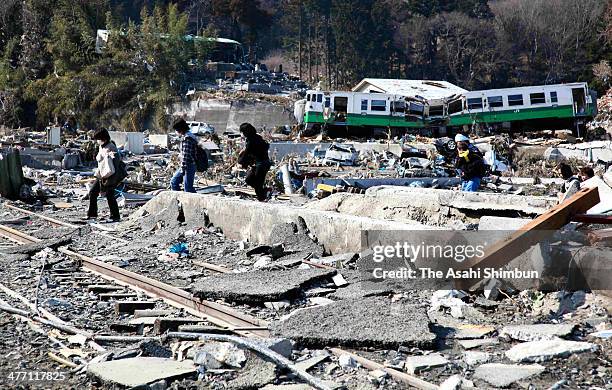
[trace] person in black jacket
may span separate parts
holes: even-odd
[[[246,183],[254,188],[258,201],[265,201],[267,198],[267,192],[264,186],[267,173],[272,165],[268,154],[269,144],[261,136],[257,134],[256,129],[249,123],[244,123],[240,125],[240,131],[246,139],[244,150],[240,152],[238,163],[244,168],[250,167],[246,177]]]
[[[456,162],[456,168],[461,171],[461,175],[462,183],[461,187],[462,191],[470,192],[474,192],[478,191],[483,176],[485,172],[485,164],[481,155],[471,150],[466,142],[457,142],[457,150],[458,156]]]

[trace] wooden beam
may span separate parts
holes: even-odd
[[[570,222],[575,215],[584,213],[600,202],[598,188],[583,188],[562,203],[550,209],[522,227],[510,236],[486,247],[484,256],[480,258],[473,258],[462,265],[462,270],[492,268],[502,267],[537,243],[546,231],[557,230]],[[472,279],[455,279],[455,285],[461,289],[469,289],[483,278],[476,278]],[[542,231],[541,235],[534,231]],[[480,275],[485,274],[481,270]]]
[[[612,224],[612,215],[600,214],[577,214],[572,217],[572,221],[577,222],[593,224]]]

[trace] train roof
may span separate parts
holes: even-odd
[[[576,82],[572,83],[556,84],[541,85],[529,86],[494,89],[471,91],[466,94],[473,96],[481,94],[485,94],[498,93],[502,94],[506,93],[519,92],[551,90],[562,88],[573,87],[588,87],[587,82]]]
[[[423,80],[389,79],[365,78],[352,89],[353,92],[379,92],[398,95],[409,96],[418,96],[430,100],[447,98],[456,95],[461,95],[467,93],[468,91],[451,83],[445,81]]]

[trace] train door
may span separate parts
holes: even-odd
[[[587,108],[586,105],[586,100],[585,91],[583,87],[579,88],[572,88],[572,94],[574,114],[578,116],[582,115],[586,115]]]
[[[344,96],[335,96],[333,99],[333,110],[336,115],[336,121],[340,122],[344,122],[346,121],[348,105],[348,97]]]

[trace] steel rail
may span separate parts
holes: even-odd
[[[76,225],[53,218],[14,206],[15,205],[4,204],[3,206],[8,209],[22,213],[28,215],[42,219],[54,225],[67,227],[74,229],[79,229],[83,227],[83,226]],[[124,243],[128,243],[128,241],[111,235],[105,232],[100,232],[94,230],[93,233],[112,240],[117,241]],[[91,226],[95,228],[94,224],[89,226]]]
[[[197,299],[186,291],[130,271],[91,258],[65,248],[59,248],[58,251],[81,261],[84,269],[116,283],[137,290],[143,291],[146,295],[157,298],[161,298],[167,303],[175,307],[182,308],[194,315],[207,319],[211,323],[233,330],[238,334],[245,336],[252,336],[269,337],[270,335],[267,322],[245,314],[225,306],[212,302]],[[437,390],[438,386],[402,372],[390,369],[371,360],[338,348],[332,348],[331,351],[337,356],[348,354],[365,367],[371,369],[380,369],[386,372],[395,380],[422,390]],[[0,224],[0,235],[22,244],[29,244],[42,241],[41,240]]]
[[[123,269],[62,247],[58,251],[71,257],[78,259],[85,270],[92,272],[106,279],[142,292],[151,297],[163,299],[167,303],[175,307],[183,309],[197,316],[203,317],[213,324],[234,330],[238,333],[245,335],[255,335],[263,337],[269,337],[268,323],[264,321],[217,303],[199,299],[184,290],[134,272]],[[21,244],[30,244],[40,242],[41,240],[0,224],[0,235],[11,240]]]

